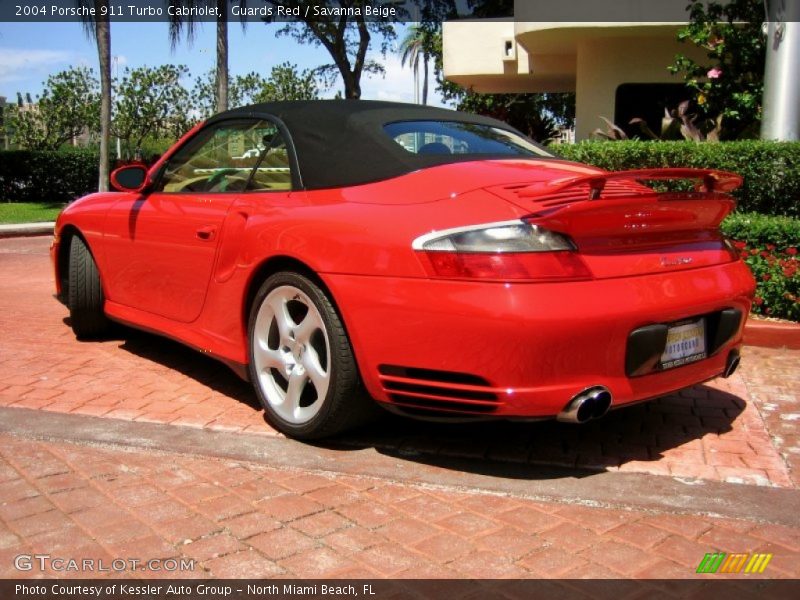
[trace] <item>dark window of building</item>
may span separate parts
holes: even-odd
[[[676,109],[680,103],[693,97],[692,93],[684,84],[656,83],[629,83],[621,85],[616,89],[614,123],[620,127],[631,137],[640,137],[647,140],[638,124],[630,125],[630,121],[635,118],[641,118],[645,120],[652,131],[660,136],[665,107],[671,111]]]

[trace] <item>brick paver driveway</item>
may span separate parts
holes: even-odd
[[[606,577],[691,578],[700,560],[713,546],[774,554],[764,577],[799,576],[800,536],[797,528],[744,520],[655,513],[641,510],[598,509],[453,489],[445,486],[421,486],[368,477],[274,468],[247,462],[21,440],[5,435],[0,436],[0,493],[6,501],[0,507],[0,577],[31,576],[13,569],[13,558],[21,554],[46,553],[53,557],[85,557],[110,563],[115,559],[194,559],[194,568],[177,575],[189,577],[460,577],[465,578],[532,577],[599,578]],[[127,576],[174,576],[171,572],[145,572],[128,569]],[[74,576],[82,574],[44,570],[48,576]]]
[[[24,576],[8,565],[22,551],[64,550],[107,556],[187,557],[196,559],[199,571],[189,576],[470,576],[474,577],[605,576],[690,576],[705,551],[774,552],[768,575],[797,576],[800,541],[796,512],[800,441],[800,352],[745,348],[743,367],[736,375],[608,415],[582,428],[553,422],[452,425],[418,423],[388,416],[369,428],[316,447],[283,439],[265,423],[250,387],[222,365],[168,340],[121,328],[118,337],[102,342],[77,343],[66,322],[67,310],[54,300],[46,237],[0,240],[0,416],[0,576]]]
[[[780,351],[746,348],[741,372],[727,380],[719,379],[666,398],[611,413],[607,418],[579,427],[550,422],[521,424],[431,425],[389,417],[369,430],[350,435],[340,442],[356,445],[370,445],[408,455],[419,453],[607,469],[778,486],[794,486],[792,466],[800,468],[800,440],[798,436],[800,413],[800,351]],[[76,342],[66,321],[68,311],[52,298],[53,286],[47,253],[48,237],[0,240],[0,324],[4,336],[0,353],[0,406],[10,406],[267,435],[279,435],[266,424],[252,389],[224,366],[174,342],[121,327],[119,336],[106,342]]]

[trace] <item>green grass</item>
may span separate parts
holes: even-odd
[[[54,221],[64,205],[56,203],[14,203],[0,202],[0,224],[11,224]]]

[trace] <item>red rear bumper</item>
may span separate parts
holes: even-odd
[[[625,360],[628,335],[637,328],[654,323],[667,323],[728,308],[748,314],[755,283],[745,264],[739,262],[671,273],[583,282],[540,284],[496,284],[402,278],[377,278],[348,275],[324,275],[325,280],[341,308],[367,389],[376,399],[411,409],[421,415],[434,410],[442,413],[529,417],[555,416],[575,394],[590,386],[601,385],[612,391],[614,407],[662,395],[716,377],[724,371],[727,354],[741,343],[742,327],[716,354],[698,362],[666,371],[635,377],[625,376]]]

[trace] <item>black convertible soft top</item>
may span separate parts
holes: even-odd
[[[284,127],[291,139],[299,172],[299,184],[306,189],[317,189],[357,185],[396,177],[422,168],[453,162],[476,159],[475,155],[441,154],[417,154],[407,151],[390,137],[383,129],[385,124],[406,121],[444,121],[482,124],[523,135],[505,123],[491,118],[439,108],[392,102],[357,100],[315,100],[263,103],[238,108],[213,116],[208,123],[231,118],[271,118]]]

